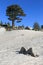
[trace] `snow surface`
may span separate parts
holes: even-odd
[[[39,31],[34,31],[30,30],[32,31],[26,30],[16,30],[12,31],[5,31],[3,34],[3,35],[0,35],[0,60],[0,65],[43,65],[43,32]],[[33,57],[28,55],[18,54],[19,53],[15,52],[20,50],[22,46],[26,48],[26,50],[30,48],[31,46],[33,49],[33,51],[35,55],[37,54],[40,56],[38,57]],[[0,34],[2,33],[0,31]]]
[[[4,27],[1,27],[0,30],[0,35],[4,33],[6,30]]]

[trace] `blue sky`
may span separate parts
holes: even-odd
[[[30,26],[33,26],[33,23],[36,22],[38,22],[41,26],[43,23],[43,0],[1,0],[0,3],[0,22],[2,19],[3,23],[7,22],[5,23],[10,22],[11,24],[11,21],[9,21],[7,16],[6,15],[6,10],[7,6],[14,4],[16,4],[20,5],[20,6],[24,11],[26,15],[25,18],[24,16],[22,22],[18,23],[15,22],[15,25],[19,26],[18,25]]]

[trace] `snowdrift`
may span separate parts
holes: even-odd
[[[1,30],[0,32],[1,34],[2,32],[2,31],[5,32],[4,34],[2,35],[0,35],[0,65],[43,65],[43,32],[39,31],[25,30],[21,30],[7,31],[6,33],[5,31],[5,30],[1,28],[0,30]],[[16,51],[19,51],[21,47],[25,47],[26,49],[26,50],[30,48],[31,46],[35,55],[37,54],[40,56],[38,57],[33,57],[29,55],[18,54]]]

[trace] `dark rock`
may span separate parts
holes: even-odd
[[[32,52],[32,48],[30,48],[26,51],[27,50],[23,47],[22,46],[19,52],[19,54],[23,54],[28,55],[26,54],[33,56],[34,57],[38,57],[40,55],[34,55],[33,50]]]
[[[24,54],[26,54],[27,53],[25,48],[23,47],[22,47],[19,52],[19,53]]]
[[[31,56],[35,57],[34,52],[33,54],[32,48],[30,48],[27,50],[27,54],[31,55]]]

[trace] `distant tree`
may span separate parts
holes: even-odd
[[[25,15],[22,9],[19,5],[10,5],[12,6],[8,6],[6,10],[6,14],[9,18],[8,19],[12,21],[12,28],[14,28],[14,23],[16,19],[18,21],[16,22],[21,22],[22,18],[19,17],[21,16],[25,16]]]
[[[6,29],[7,31],[11,31],[11,27],[9,21],[7,24],[7,28]]]
[[[9,29],[10,27],[10,23],[8,21],[7,25]]]
[[[26,25],[25,29],[29,30],[31,29],[27,26]]]
[[[3,24],[2,20],[1,22],[0,20],[0,26],[4,25]]]
[[[38,23],[36,21],[33,26],[33,29],[36,30],[40,30],[40,27]]]
[[[43,29],[43,25],[41,25],[41,29]]]

